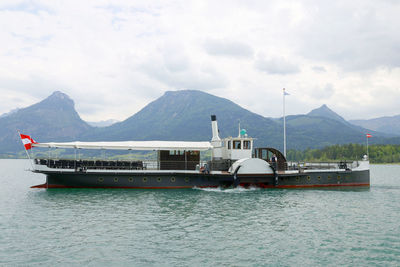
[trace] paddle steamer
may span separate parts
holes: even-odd
[[[33,172],[46,174],[46,183],[32,187],[37,188],[130,188],[165,189],[174,188],[252,186],[267,188],[301,188],[324,187],[357,187],[370,185],[369,161],[365,156],[361,161],[328,163],[314,163],[288,162],[282,153],[276,149],[267,147],[263,148],[253,148],[254,139],[248,136],[244,130],[239,130],[239,136],[220,139],[216,115],[211,115],[212,137],[211,142],[147,141],[101,142],[31,143],[32,147],[83,149],[153,151],[157,151],[157,160],[123,160],[119,161],[109,160],[37,158],[33,159]],[[211,160],[201,162],[200,151],[211,150]]]

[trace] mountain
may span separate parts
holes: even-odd
[[[344,123],[338,120],[329,118],[305,115],[294,115],[292,116],[287,116],[286,119],[287,126],[292,126],[292,131],[287,131],[287,138],[288,148],[298,149],[313,148],[321,148],[330,145],[336,144],[359,143],[363,143],[365,140],[365,132],[357,129],[352,125],[348,123]]]
[[[397,116],[388,116],[371,119],[365,120],[350,120],[350,123],[363,127],[377,131],[395,135],[399,136],[400,134],[400,115],[395,115]]]
[[[259,143],[277,143],[280,138],[281,126],[272,120],[251,112],[243,108],[229,100],[211,95],[200,91],[188,90],[182,91],[171,91],[167,92],[162,96],[149,104],[140,111],[124,121],[105,128],[95,129],[94,133],[85,137],[86,140],[92,139],[99,140],[211,140],[211,128],[210,115],[214,114],[217,115],[220,133],[220,137],[233,136],[237,136],[238,132],[238,123],[240,119],[241,127],[246,129],[249,135],[257,137],[260,139]]]
[[[64,141],[77,139],[84,133],[92,130],[92,127],[82,120],[74,108],[74,102],[64,93],[57,91],[42,101],[29,107],[20,109],[15,112],[4,117],[0,118],[0,141],[1,153],[20,151],[23,147],[17,133],[18,129],[22,133],[31,135],[39,141],[54,141],[59,140]]]
[[[211,130],[210,115],[217,115],[218,123],[221,137],[238,136],[238,122],[242,128],[246,129],[249,136],[256,138],[255,145],[259,147],[268,146],[283,149],[283,119],[272,119],[261,116],[241,107],[230,100],[199,91],[190,90],[169,91],[146,106],[141,110],[124,121],[113,124],[107,127],[93,127],[81,119],[75,109],[73,100],[61,92],[55,92],[43,101],[26,108],[21,109],[0,119],[0,154],[14,153],[22,150],[22,146],[17,134],[17,130],[30,135],[39,142],[64,141],[72,141],[76,140],[87,141],[158,140],[211,140]],[[365,143],[365,137],[366,129],[351,124],[324,105],[304,115],[287,116],[287,149],[320,148],[329,145],[351,143]],[[400,137],[388,138],[377,132],[373,132],[374,138],[370,138],[370,143],[393,144],[400,144]]]
[[[8,116],[18,111],[19,109],[20,108],[17,108],[13,109],[10,111],[1,115],[0,114],[0,118]]]
[[[390,133],[370,128],[365,126],[359,125],[354,124],[346,120],[338,114],[332,110],[325,104],[320,107],[309,112],[309,113],[305,115],[309,117],[319,118],[331,119],[341,123],[342,124],[346,126],[346,128],[352,128],[355,132],[359,133],[363,136],[367,133],[373,134],[376,137],[380,137],[376,140],[375,138],[374,142],[376,141],[383,142],[383,138],[392,138],[397,136]],[[344,128],[340,126],[339,130],[344,130]],[[346,136],[345,140],[348,138]],[[335,131],[335,129],[331,130]],[[338,144],[341,143],[340,141]]]
[[[256,138],[256,146],[271,146],[282,150],[283,142],[283,125],[282,118],[275,120],[261,116],[243,108],[229,100],[199,91],[189,90],[167,92],[140,111],[126,120],[108,127],[98,129],[83,138],[87,140],[211,140],[210,114],[216,114],[218,121],[221,137],[237,136],[238,130],[238,122],[240,121],[241,127],[246,129],[249,136]],[[295,149],[318,148],[333,144],[364,143],[366,130],[360,127],[352,125],[331,110],[324,104],[321,108],[314,110],[306,115],[287,116],[287,140],[288,148]]]
[[[345,124],[348,124],[348,122],[342,117],[333,111],[325,104],[322,105],[322,106],[309,112],[307,115],[309,116],[316,117],[322,117],[327,118],[338,121]]]
[[[97,127],[106,127],[116,123],[120,121],[112,119],[111,119],[107,120],[103,120],[95,122],[91,122],[87,121],[87,122],[90,126]]]

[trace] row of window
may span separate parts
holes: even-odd
[[[232,144],[232,148],[235,149],[242,149],[242,141],[240,140],[233,140]],[[243,149],[251,149],[251,141],[245,140],[243,142]],[[231,149],[231,140],[227,141],[227,149]]]
[[[104,178],[103,177],[99,177],[98,180],[100,183],[104,182]],[[144,183],[148,181],[148,177],[144,177],[141,179]],[[176,178],[175,177],[171,177],[169,180],[172,182],[176,182]],[[113,181],[118,183],[119,179],[118,177],[114,177]],[[162,177],[157,177],[157,182],[162,182]],[[129,182],[133,182],[134,180],[134,178],[130,177],[128,179]],[[190,180],[190,178],[189,177],[185,177],[185,182],[189,182]],[[135,178],[138,179],[140,178]]]
[[[169,153],[169,155],[184,155],[185,151],[186,150],[170,150]],[[189,150],[191,151],[186,151],[186,154],[189,155],[199,155],[200,152],[199,151],[195,151]]]

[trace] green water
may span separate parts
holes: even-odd
[[[0,265],[11,266],[39,265],[44,266],[263,266],[271,265],[280,266],[400,266],[400,165],[376,165],[371,167],[371,189],[361,190],[307,190],[217,189],[157,190],[85,189],[31,189],[30,185],[44,183],[44,175],[24,171],[30,166],[26,160],[0,160]]]

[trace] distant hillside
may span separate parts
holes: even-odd
[[[373,130],[390,134],[393,134],[399,136],[400,134],[400,115],[395,115],[397,116],[388,116],[382,117],[366,120],[350,120],[350,123],[361,126],[361,127],[368,128]]]
[[[18,111],[19,109],[20,108],[17,108],[13,109],[10,111],[6,113],[0,115],[0,118],[8,116]]]
[[[107,120],[103,120],[101,121],[91,122],[87,121],[87,122],[90,126],[97,127],[106,127],[111,126],[111,125],[116,123],[120,121],[112,119],[111,119]]]
[[[259,146],[272,146],[282,150],[283,138],[283,126],[282,119],[274,120],[260,116],[243,108],[229,100],[211,95],[200,91],[185,90],[179,91],[167,92],[161,97],[149,104],[136,114],[124,121],[105,128],[96,129],[94,134],[87,135],[84,139],[109,140],[210,140],[211,136],[210,114],[217,114],[221,137],[236,136],[238,132],[238,124],[240,119],[241,127],[246,129],[249,135],[257,139],[255,143]],[[367,130],[357,126],[352,125],[324,105],[307,115],[287,116],[287,140],[288,148],[298,149],[313,148],[320,148],[327,145],[351,143],[364,143]],[[374,133],[374,141],[381,141],[385,138],[378,138],[379,134]]]
[[[96,129],[94,136],[95,140],[211,140],[211,129],[210,114],[216,114],[217,116],[221,137],[234,136],[238,135],[238,122],[241,121],[241,127],[246,129],[250,136],[259,137],[258,144],[277,144],[281,134],[281,127],[276,122],[251,112],[243,108],[229,100],[211,95],[200,91],[186,90],[182,91],[173,91],[167,92],[161,97],[149,104],[140,111],[126,120],[108,127],[100,129]],[[86,136],[86,140],[94,137],[92,136]]]
[[[340,122],[346,124],[348,124],[348,122],[342,117],[333,111],[325,104],[322,105],[322,106],[309,112],[307,115],[309,116],[318,117],[322,117],[332,119]]]
[[[318,108],[313,110],[307,114],[307,116],[325,118],[327,118],[335,120],[354,129],[355,131],[363,133],[371,133],[375,135],[376,136],[389,137],[393,137],[393,135],[383,132],[372,129],[367,127],[363,127],[358,125],[353,124],[346,120],[338,114],[332,110],[326,105],[325,104]]]
[[[229,100],[199,91],[190,90],[167,92],[124,121],[113,124],[107,127],[92,127],[81,119],[74,108],[74,102],[66,95],[60,92],[55,92],[43,101],[0,118],[0,154],[14,153],[22,150],[22,145],[17,135],[17,130],[31,135],[40,142],[55,141],[72,141],[76,140],[87,141],[154,140],[211,140],[211,130],[210,115],[217,115],[220,133],[220,137],[237,136],[239,120],[242,128],[246,129],[249,136],[256,138],[255,145],[259,147],[264,146],[274,147],[282,150],[283,142],[283,128],[282,119],[269,119],[245,109]],[[288,149],[320,148],[328,145],[352,143],[365,143],[365,134],[367,130],[359,126],[352,125],[324,105],[306,115],[287,116],[287,145]],[[377,132],[371,132],[374,137],[370,139],[370,144],[400,144],[400,137],[387,138],[384,134]]]
[[[57,91],[42,101],[26,108],[20,109],[4,117],[0,118],[0,141],[1,153],[14,152],[23,149],[22,145],[16,130],[19,130],[23,133],[32,135],[40,141],[73,140],[78,138],[84,133],[91,130],[93,128],[82,120],[74,108],[74,102],[66,95]]]
[[[329,145],[336,144],[357,143],[361,143],[365,141],[365,131],[357,129],[348,123],[344,123],[339,120],[321,117],[305,115],[295,115],[286,117],[287,125],[295,129],[294,132],[287,131],[287,137],[288,147],[294,149],[317,148],[321,148]]]

